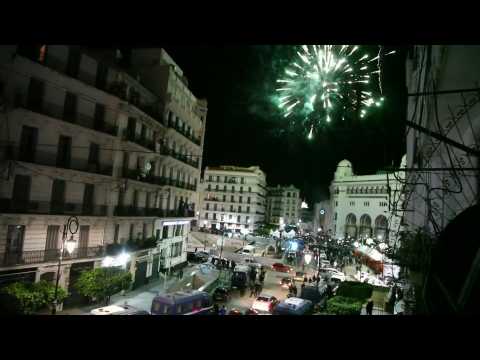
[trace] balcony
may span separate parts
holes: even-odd
[[[131,206],[115,206],[114,216],[122,216],[155,217],[164,218],[187,217],[194,217],[194,211],[186,209],[169,210],[154,208],[142,208]]]
[[[265,213],[257,211],[255,213],[259,215],[265,215]]]
[[[194,160],[185,155],[182,155],[165,146],[160,146],[160,153],[161,155],[170,156],[178,160],[183,162],[188,165],[192,166],[197,169],[199,165],[199,161],[198,160]]]
[[[139,136],[133,132],[128,130],[129,129],[124,129],[122,139],[125,141],[129,141],[135,143],[152,151],[155,151],[155,144],[153,140],[150,140],[143,137]]]
[[[35,164],[85,172],[108,176],[112,176],[113,167],[98,163],[89,163],[88,158],[78,158],[60,159],[56,148],[52,148],[50,152],[36,150],[32,153],[21,153],[19,146],[8,146],[6,151],[8,159],[11,160],[21,161]]]
[[[82,203],[59,203],[43,201],[25,201],[6,198],[0,198],[0,213],[15,213],[32,214],[55,215],[67,215],[90,216],[107,216],[107,206],[103,205],[93,205]]]
[[[188,133],[186,129],[181,127],[177,124],[172,121],[167,121],[166,124],[169,128],[171,128],[175,130],[179,133],[181,134],[189,140],[199,146],[201,145],[201,139],[199,136],[198,138],[193,135],[193,133]]]
[[[61,251],[58,249],[52,249],[50,250],[40,250],[17,252],[8,252],[0,253],[0,264],[3,266],[9,266],[33,264],[49,262],[57,262]],[[103,257],[105,254],[105,250],[103,246],[98,246],[94,247],[76,248],[72,254],[70,254],[65,250],[63,254],[63,261],[78,259]]]
[[[173,186],[178,188],[185,189],[193,191],[196,191],[196,185],[187,183],[183,181],[162,177],[150,176],[152,175],[142,176],[141,171],[137,170],[123,169],[122,177],[154,185],[167,186]]]
[[[93,117],[77,112],[67,113],[63,106],[43,101],[40,106],[35,106],[29,105],[25,99],[25,95],[21,94],[17,94],[15,98],[15,107],[27,109],[27,110],[51,117],[64,122],[73,124],[104,133],[113,136],[117,136],[118,131],[118,127],[107,123],[104,121],[96,121]]]

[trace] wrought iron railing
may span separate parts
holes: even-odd
[[[31,264],[58,261],[61,251],[58,249],[51,249],[47,250],[39,250],[16,252],[6,252],[0,253],[0,263],[3,266],[9,266]],[[105,253],[104,246],[98,246],[94,247],[84,247],[75,249],[71,255],[65,250],[63,254],[63,260],[67,260],[87,258],[103,257]]]
[[[107,216],[107,205],[97,205],[82,203],[65,203],[41,201],[28,201],[5,198],[0,198],[0,213],[14,213],[37,214],[64,215],[95,216]]]
[[[154,208],[141,208],[130,206],[115,206],[114,216],[152,216],[164,218],[177,217],[194,217],[194,211],[189,210],[185,209],[170,210]]]
[[[114,136],[117,136],[118,131],[118,127],[103,121],[95,121],[95,118],[76,111],[69,112],[65,110],[64,106],[43,101],[37,105],[29,104],[26,100],[26,95],[18,93],[15,97],[15,106],[18,107],[24,108],[33,112],[39,113],[65,122],[70,123],[101,132]]]
[[[54,149],[50,152],[38,150],[26,152],[21,152],[20,146],[8,146],[6,153],[10,160],[22,161],[40,165],[48,166],[85,172],[109,176],[112,176],[113,166],[90,162],[88,158],[71,158],[65,157],[65,154],[58,154],[57,149]]]

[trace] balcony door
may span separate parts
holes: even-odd
[[[90,226],[88,225],[81,225],[80,228],[79,240],[78,247],[78,257],[86,257],[88,252],[87,251],[89,243],[89,230]]]
[[[95,109],[94,122],[94,126],[95,130],[103,130],[105,127],[105,106],[97,103]]]
[[[80,48],[71,46],[70,48],[69,46],[69,51],[67,65],[66,72],[68,76],[75,78],[79,77],[78,76],[80,66],[81,56]]]
[[[58,148],[57,155],[57,161],[56,166],[59,167],[63,168],[68,169],[70,168],[71,160],[71,148],[72,138],[70,137],[65,136],[61,135],[59,138]]]
[[[51,214],[63,214],[65,210],[65,181],[63,180],[55,179],[53,182],[52,186],[51,203]]]
[[[77,110],[77,97],[74,93],[67,92],[65,97],[64,108],[64,112],[63,116],[64,120],[70,122],[75,123]]]
[[[93,207],[94,197],[94,184],[85,184],[84,192],[82,209],[82,213],[85,215],[93,215],[94,205]]]
[[[41,112],[43,103],[44,95],[44,82],[41,80],[35,78],[31,78],[29,85],[27,99],[27,108],[32,111]]]
[[[99,153],[100,149],[98,144],[92,143],[90,143],[90,148],[88,162],[88,170],[91,171],[98,172],[100,168],[99,163]]]
[[[60,226],[56,225],[49,225],[47,228],[47,233],[45,251],[45,261],[53,261],[57,259],[59,246],[59,240]]]
[[[7,234],[7,238],[5,254],[4,263],[5,265],[12,264],[16,264],[21,263],[23,247],[25,230],[25,225],[8,225]]]
[[[107,82],[108,68],[105,63],[101,62],[98,63],[96,78],[96,87],[103,90],[106,88]]]
[[[16,211],[21,213],[25,213],[28,211],[29,207],[30,196],[31,180],[30,176],[22,175],[16,175],[15,177],[13,190],[12,201],[12,208]]]
[[[36,149],[38,140],[38,128],[34,127],[26,126],[24,125],[22,128],[19,151],[19,155],[18,159],[21,161],[30,162],[35,162]]]

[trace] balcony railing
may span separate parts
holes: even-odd
[[[51,152],[35,150],[34,152],[22,153],[21,154],[19,146],[9,146],[7,149],[7,155],[9,160],[13,160],[27,162],[35,164],[79,171],[109,176],[112,176],[113,167],[98,163],[89,163],[88,158],[69,158],[60,159],[59,155],[56,148],[52,148]]]
[[[167,147],[162,145],[161,147],[160,145],[160,154],[163,155],[170,156],[176,159],[196,168],[198,168],[199,163],[198,159],[196,160],[193,159],[189,156],[180,154]]]
[[[140,208],[132,206],[115,206],[114,216],[129,216],[152,217],[168,218],[179,217],[194,217],[194,211],[189,210],[185,209],[169,210],[154,208]]]
[[[179,188],[196,191],[196,185],[187,183],[183,181],[163,177],[159,177],[147,175],[148,176],[142,176],[140,171],[136,170],[124,169],[122,176],[126,178],[155,185],[166,186],[173,186]]]
[[[65,122],[70,123],[101,132],[114,136],[117,136],[118,131],[118,127],[115,126],[104,121],[98,121],[96,122],[94,118],[76,111],[71,113],[65,112],[63,106],[44,101],[38,106],[32,106],[27,103],[25,94],[17,94],[15,98],[15,106],[27,109],[27,110],[51,117]]]
[[[201,145],[201,139],[194,136],[193,133],[188,133],[186,129],[179,126],[174,122],[172,121],[167,121],[166,124],[169,127],[175,130],[194,143],[199,146]]]
[[[27,201],[4,198],[0,198],[0,213],[20,213],[33,214],[68,215],[91,216],[107,216],[107,206],[103,205],[92,205],[84,203],[59,203],[43,201]]]
[[[17,252],[8,252],[0,253],[0,264],[3,266],[10,266],[50,262],[54,262],[58,261],[61,251],[58,249],[52,249],[50,250],[40,250]],[[103,257],[105,253],[104,246],[98,246],[94,247],[76,248],[71,255],[65,250],[63,254],[63,260],[69,260],[87,258]]]
[[[142,137],[128,130],[129,129],[124,129],[123,134],[123,140],[132,142],[142,146],[152,151],[155,151],[155,144],[153,140],[150,140]]]

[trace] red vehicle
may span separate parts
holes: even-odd
[[[280,272],[286,272],[288,273],[292,271],[292,268],[289,266],[282,263],[275,263],[272,265],[272,269],[275,271]]]

